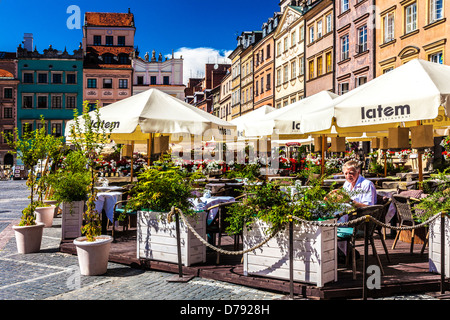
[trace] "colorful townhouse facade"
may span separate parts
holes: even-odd
[[[173,52],[171,58],[164,58],[160,52],[157,58],[156,53],[154,49],[150,56],[148,52],[145,53],[144,58],[140,57],[138,51],[136,51],[132,58],[132,66],[134,71],[133,78],[133,95],[140,93],[151,88],[157,89],[184,101],[186,87],[183,83],[183,57],[175,58]]]
[[[129,11],[125,13],[86,12],[84,17],[83,34],[82,40],[84,57],[84,72],[83,85],[84,93],[83,100],[88,101],[91,109],[97,102],[99,107],[103,107],[112,103],[132,96],[133,84],[133,71],[132,58],[134,51],[134,40],[135,30],[134,15]]]
[[[65,124],[74,117],[74,109],[81,113],[83,100],[83,55],[81,47],[69,54],[65,48],[62,52],[50,46],[41,53],[35,48],[32,52],[26,48],[33,48],[28,42],[33,40],[28,38],[24,42],[24,48],[20,44],[17,50],[17,77],[19,81],[17,93],[17,114],[16,125],[20,135],[29,130],[33,130],[42,126],[40,118],[44,118],[46,132],[58,136],[64,136]]]
[[[372,0],[341,0],[336,2],[335,13],[336,20],[335,33],[335,39],[336,55],[334,63],[335,77],[335,91],[339,94],[343,94],[371,80],[375,77],[375,37],[376,27],[374,22],[376,17],[375,2]]]
[[[450,64],[450,51],[448,38],[450,34],[450,24],[445,17],[450,11],[450,2],[441,0],[425,0],[427,1],[412,0],[396,1],[378,0],[376,3],[378,11],[377,13],[376,44],[376,76],[381,75],[413,59],[418,58],[443,64]]]
[[[241,90],[241,115],[250,112],[254,110],[254,46],[261,40],[262,36],[262,31],[251,31],[248,35],[244,40],[242,49],[241,58],[241,84],[240,82]]]
[[[288,5],[284,9],[281,19],[274,35],[274,41],[276,46],[275,51],[275,69],[276,73],[275,94],[275,108],[280,108],[293,103],[303,98],[305,85],[304,76],[304,57],[305,53],[304,46],[304,21],[301,7]]]
[[[274,80],[275,76],[274,59],[274,48],[275,44],[274,39],[274,33],[277,28],[281,13],[276,11],[273,16],[263,23],[262,28],[262,38],[254,47],[253,53],[254,69],[254,102],[253,109],[257,109],[265,105],[274,107]]]
[[[0,134],[0,165],[13,165],[15,160],[15,155],[10,153],[11,149],[7,143],[5,136],[9,136],[9,134],[13,134],[16,126],[17,110],[17,100],[18,82],[19,84],[18,75],[16,53],[14,52],[0,52],[0,131],[4,135]]]

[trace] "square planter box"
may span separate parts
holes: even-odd
[[[137,257],[145,259],[155,260],[173,263],[178,263],[176,229],[175,216],[170,224],[167,220],[167,213],[156,212],[152,211],[138,211],[137,224]],[[180,216],[180,230],[182,265],[189,266],[198,263],[202,263],[206,262],[206,247],[188,228]],[[206,212],[198,212],[198,218],[188,217],[189,223],[203,239],[206,239]]]
[[[73,239],[77,238],[81,236],[81,228],[82,226],[85,203],[84,201],[76,201],[68,203],[62,202],[60,206],[62,213],[61,229],[62,235],[62,239]]]
[[[311,283],[321,287],[328,282],[337,281],[337,242],[336,227],[325,227],[294,223],[294,252],[293,280],[301,282]],[[244,275],[255,275],[286,280],[290,280],[289,263],[289,230],[286,228],[262,246],[249,253],[244,254]],[[268,225],[264,221],[259,220],[253,223],[251,230],[244,230],[243,236],[244,250],[252,247],[264,241],[268,236],[266,232]],[[327,220],[327,223],[333,223],[337,220]]]
[[[441,221],[439,217],[430,223],[429,242],[429,271],[436,273],[441,273],[441,231],[440,229],[441,225]],[[445,220],[445,265],[444,269],[446,278],[450,275],[450,227],[449,220],[447,217]]]

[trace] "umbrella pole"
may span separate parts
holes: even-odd
[[[419,186],[418,186],[421,191],[423,187],[423,185],[422,187],[423,179],[423,171],[422,154],[422,150],[418,149],[418,161],[419,179]],[[417,125],[421,125],[421,121],[419,119],[417,122]]]
[[[151,143],[152,145],[151,138],[151,133],[149,133],[149,139],[147,139],[147,149],[148,163],[147,161],[148,166],[150,166],[151,152]]]
[[[134,141],[132,141],[131,146],[131,160],[130,177],[130,183],[134,182],[133,181],[134,167],[133,169],[134,165],[133,155],[134,151]]]
[[[387,150],[385,150],[384,165],[384,176],[387,177]]]
[[[322,142],[321,159],[321,175],[323,176],[325,173],[324,162],[325,152],[326,140],[326,136],[324,135],[322,135]]]

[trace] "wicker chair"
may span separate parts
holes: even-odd
[[[413,215],[414,213],[414,209],[412,203],[420,201],[419,199],[413,198],[408,196],[404,196],[395,194],[393,197],[393,202],[397,210],[397,214],[399,218],[399,227],[406,226],[415,226],[416,222]],[[412,255],[413,251],[415,234],[415,229],[411,229],[411,241],[410,252]],[[398,240],[400,233],[403,231],[401,230],[397,232],[392,248],[394,249]],[[423,254],[424,249],[428,241],[426,240],[423,245],[421,252]]]
[[[347,245],[346,266],[350,262],[348,261],[350,254],[352,257],[352,265],[353,279],[356,280],[356,247],[365,245],[363,244],[356,244],[356,240],[359,239],[364,238],[364,223],[360,223],[352,228],[352,232],[345,235],[343,234],[339,235],[339,227],[338,230],[338,241],[347,241]],[[373,205],[371,206],[367,206],[355,209],[355,213],[349,214],[349,221],[359,218],[363,216],[369,215],[380,221],[381,217],[383,213],[383,205]],[[383,275],[384,275],[384,271],[382,266],[381,261],[376,250],[373,236],[375,231],[378,225],[372,222],[371,222],[366,230],[370,244],[372,248],[372,253],[376,258],[379,266]]]

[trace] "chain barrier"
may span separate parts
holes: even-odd
[[[305,220],[295,216],[289,216],[301,223],[312,225],[326,227],[336,227],[351,226],[356,225],[367,220],[368,219],[382,227],[383,227],[399,231],[404,230],[410,230],[420,228],[429,224],[433,221],[442,216],[440,212],[427,220],[419,224],[412,226],[406,226],[398,227],[386,224],[369,215],[362,216],[353,220],[346,222],[327,223],[322,221],[313,221]],[[171,222],[171,217],[175,214],[175,210],[179,213],[185,224],[192,233],[204,244],[208,247],[218,252],[223,254],[236,255],[244,254],[253,251],[258,248],[262,246],[275,236],[280,230],[280,229],[274,231],[264,240],[260,243],[250,248],[244,250],[236,251],[230,251],[219,248],[212,245],[203,238],[198,233],[190,224],[180,209],[172,207],[171,211],[169,213],[168,217],[168,221]]]

